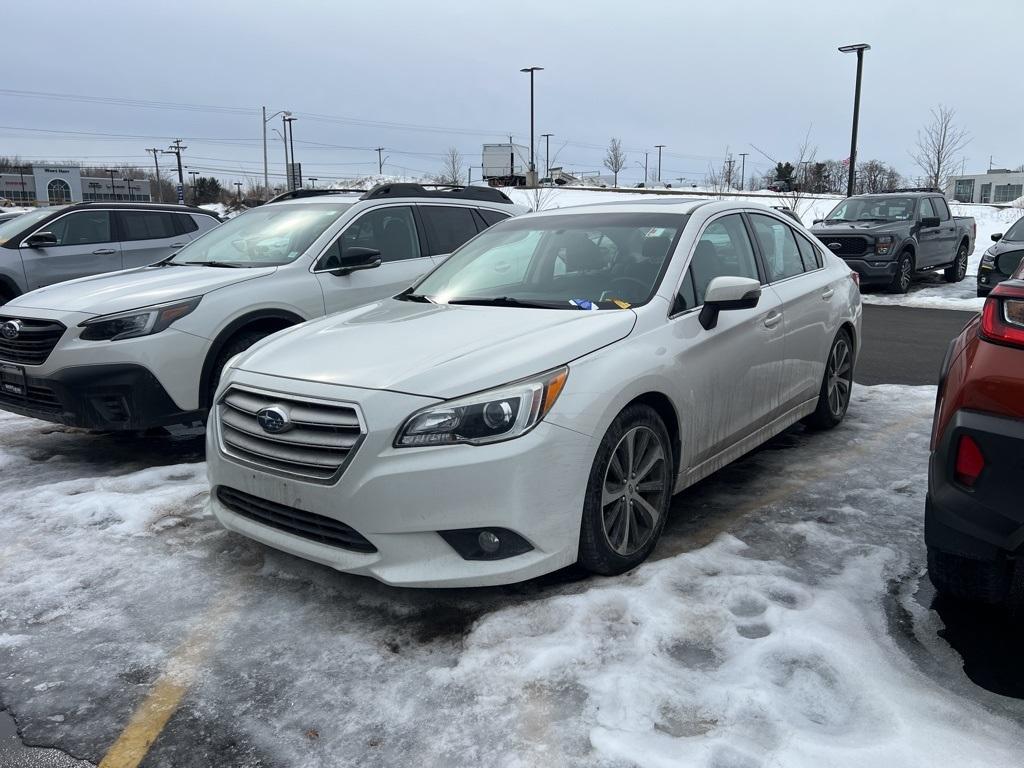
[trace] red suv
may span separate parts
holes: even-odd
[[[972,601],[1006,605],[1018,609],[1024,607],[1024,494],[1020,480],[1024,475],[1024,262],[1009,280],[992,289],[981,314],[972,319],[949,347],[941,372],[932,435],[925,519],[925,531],[930,579],[941,594]]]

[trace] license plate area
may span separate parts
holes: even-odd
[[[9,364],[0,364],[0,390],[5,394],[25,398],[27,393],[25,369],[23,367]]]

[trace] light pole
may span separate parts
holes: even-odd
[[[662,157],[662,150],[667,146],[662,144],[654,145],[658,150],[657,181],[660,185],[661,181]]]
[[[127,197],[128,201],[132,201],[132,194],[131,177],[124,177],[123,181],[124,180],[126,184],[127,192]]]
[[[108,168],[107,172],[110,176],[111,180],[111,201],[116,200],[115,186],[114,179],[117,170],[109,169]]]
[[[237,181],[233,183],[236,187],[237,192],[236,195],[236,200],[239,204],[241,201],[241,191],[242,183]]]
[[[198,171],[190,170],[188,172],[191,178],[193,196],[193,205],[198,205],[198,197],[197,178],[199,174]]]
[[[301,173],[296,174],[295,170],[296,164],[294,153],[293,123],[298,119],[290,115],[283,117],[288,135],[289,147],[292,169],[289,173],[289,189],[293,190],[302,186]]]
[[[157,191],[157,202],[163,202],[162,197],[162,189],[158,157],[161,152],[160,148],[146,148],[147,153],[151,153],[153,156],[155,167],[155,175]]]
[[[531,186],[535,187],[537,183],[535,160],[535,138],[534,140],[535,122],[534,117],[535,113],[534,92],[534,75],[536,71],[543,71],[543,67],[532,66],[520,70],[520,72],[529,73],[530,77],[530,165],[527,186]]]
[[[311,188],[315,190],[315,184],[318,179],[318,177],[309,177],[309,181],[311,182]]]
[[[870,44],[861,43],[838,47],[839,51],[844,53],[857,52],[857,68],[854,103],[852,126],[851,145],[849,160],[848,186],[847,197],[853,196],[854,192],[856,157],[859,111],[862,76],[863,55],[866,50],[870,50]]]
[[[267,123],[278,115],[290,116],[291,112],[287,110],[281,110],[269,116],[266,113],[265,105],[262,109],[262,131],[264,175],[264,201],[269,200],[270,195],[267,148]]]
[[[546,171],[545,176],[549,178],[549,184],[550,182],[550,139],[554,134],[550,133],[546,133],[541,135],[546,141],[545,164]]]
[[[27,200],[26,195],[26,190],[24,176],[25,170],[25,166],[19,166],[20,185],[21,195],[21,200],[23,203]]]
[[[740,191],[743,191],[745,187],[745,158],[750,153],[739,153],[741,160],[741,178]]]

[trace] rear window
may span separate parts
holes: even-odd
[[[487,226],[491,226],[510,217],[509,215],[486,209],[481,208],[476,211],[483,219]]]
[[[194,232],[200,228],[192,216],[184,214],[174,214],[173,218],[179,235]]]
[[[122,211],[118,214],[121,218],[124,240],[129,241],[153,239],[172,238],[177,234],[174,222],[174,214],[164,212],[148,211]]]

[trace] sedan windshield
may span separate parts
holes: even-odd
[[[680,214],[642,213],[610,213],[602,215],[572,214],[513,219],[494,226],[466,244],[404,296],[422,298],[441,303],[487,304],[499,306],[568,309],[622,309],[646,303],[653,296],[679,235],[688,217]]]
[[[284,204],[269,204],[242,214],[213,229],[175,254],[170,264],[194,264],[223,267],[256,267],[277,266],[290,263],[303,254],[309,247],[352,203],[311,203],[306,205]]]
[[[915,206],[915,200],[911,197],[900,197],[880,196],[878,197],[856,197],[845,200],[835,207],[826,219],[826,223],[841,222],[870,221],[886,221],[907,220],[913,217]]]
[[[0,245],[4,244],[9,239],[24,229],[45,218],[53,214],[57,209],[53,207],[47,207],[28,212],[0,224]]]
[[[1003,241],[1010,241],[1015,242],[1020,241],[1024,241],[1024,217],[1016,221],[1005,233],[1002,238]]]

